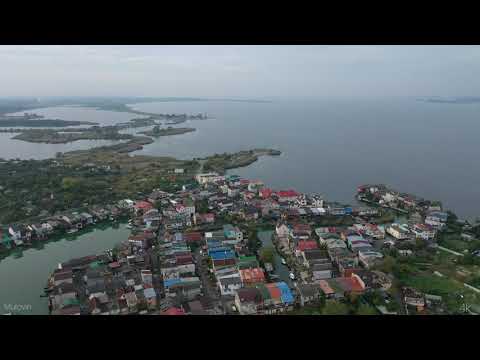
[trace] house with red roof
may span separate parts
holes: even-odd
[[[167,310],[161,312],[161,315],[185,315],[185,311],[183,309],[175,307],[172,307]]]
[[[136,215],[145,213],[153,208],[153,206],[150,202],[144,201],[137,201],[134,206],[134,210]]]
[[[299,198],[300,194],[294,190],[290,190],[292,189],[288,190],[278,191],[274,193],[275,196],[279,201],[284,202],[291,201],[291,202],[295,201]]]
[[[243,284],[246,285],[250,285],[260,283],[264,283],[265,281],[265,275],[263,269],[259,267],[255,268],[251,268],[243,269],[239,270],[240,276]]]
[[[273,191],[271,189],[267,188],[263,188],[259,190],[259,194],[261,198],[266,199],[271,197],[273,193]]]
[[[311,250],[318,249],[318,246],[316,241],[314,240],[300,240],[297,244],[296,249],[298,252],[302,252],[306,250]]]
[[[203,238],[201,233],[199,232],[192,232],[188,233],[184,233],[183,235],[183,239],[189,244],[193,243],[197,243],[198,244],[202,242]]]

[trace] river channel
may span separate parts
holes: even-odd
[[[86,229],[77,235],[69,235],[62,238],[47,241],[25,249],[16,249],[10,254],[0,260],[0,314],[9,313],[16,314],[43,315],[48,314],[48,299],[41,296],[49,276],[59,263],[75,258],[100,253],[106,250],[113,248],[115,244],[128,239],[130,232],[125,223],[121,223],[116,226],[99,225]]]

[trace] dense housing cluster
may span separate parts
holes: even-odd
[[[194,182],[184,185],[181,191],[170,193],[157,189],[142,199],[119,201],[114,207],[131,218],[128,226],[132,231],[128,240],[104,254],[78,259],[59,265],[52,275],[47,288],[52,314],[159,314],[164,315],[205,314],[268,314],[293,313],[313,307],[349,303],[359,296],[363,305],[375,313],[391,314],[404,313],[409,307],[417,311],[438,307],[443,297],[422,292],[410,286],[401,286],[398,292],[392,293],[396,279],[394,272],[386,270],[385,261],[393,249],[401,257],[408,257],[413,251],[406,249],[421,242],[426,249],[435,249],[437,236],[447,224],[448,214],[442,211],[441,205],[393,192],[385,187],[371,185],[358,187],[359,199],[377,203],[380,207],[348,206],[328,201],[316,194],[301,194],[294,190],[275,190],[267,188],[261,181],[242,179],[236,175],[197,174]],[[409,215],[406,221],[382,221],[387,207],[402,209]],[[112,212],[93,208],[90,213],[78,214],[78,218],[93,222],[101,215],[108,217]],[[64,222],[74,224],[75,220],[65,215]]]

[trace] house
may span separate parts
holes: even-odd
[[[200,220],[200,223],[214,223],[215,221],[215,215],[212,213],[207,213],[203,214],[196,214],[197,220]]]
[[[351,294],[355,294],[359,295],[365,292],[366,287],[364,281],[357,275],[353,273],[351,276],[345,277],[340,277],[326,280],[324,280],[328,282],[330,288],[335,291],[335,297],[340,298]]]
[[[143,294],[146,300],[148,308],[151,309],[155,309],[157,305],[157,295],[153,287],[143,288]]]
[[[159,314],[164,315],[185,315],[185,311],[181,308],[175,307],[171,307],[166,310],[163,311]]]
[[[252,268],[254,268],[259,267],[259,263],[256,257],[257,256],[239,256],[237,265],[239,269]]]
[[[418,223],[413,226],[412,231],[415,235],[418,238],[426,240],[431,240],[435,238],[436,232],[433,226],[426,224]]]
[[[321,286],[317,283],[313,283],[311,284],[297,284],[296,288],[301,307],[317,301],[322,297],[323,293]]]
[[[311,250],[306,250],[302,252],[303,260],[303,265],[307,267],[310,267],[317,263],[321,264],[326,263],[330,263],[330,259],[329,259],[327,251],[318,249],[313,249]]]
[[[279,191],[273,193],[273,196],[277,198],[279,202],[294,202],[298,199],[300,195],[299,193],[295,191],[290,189],[291,190]]]
[[[235,294],[235,298],[234,302],[238,310],[241,315],[252,315],[257,313],[263,302],[262,294],[258,288],[254,287],[250,287],[246,288],[242,288],[237,290]]]
[[[403,294],[403,299],[406,305],[412,306],[414,307],[420,312],[424,310],[426,304],[425,302],[425,298],[424,294],[411,287],[405,287],[401,289]]]
[[[303,252],[306,250],[311,250],[318,249],[318,246],[316,241],[314,240],[299,240],[296,246],[296,252],[298,253]]]
[[[124,294],[123,297],[126,301],[129,312],[133,312],[132,313],[137,311],[138,299],[135,291],[131,291]]]
[[[271,197],[273,193],[273,191],[271,189],[267,188],[263,188],[259,190],[259,196],[263,199],[267,199]]]
[[[382,259],[383,257],[382,253],[375,251],[363,250],[365,251],[359,251],[358,254],[359,263],[361,264],[367,269],[371,268],[373,266],[378,263],[378,261]]]
[[[239,270],[240,275],[243,285],[246,286],[265,282],[265,275],[263,269],[259,267],[255,267],[257,268],[248,268]]]
[[[337,296],[336,292],[335,291],[326,280],[320,280],[317,282],[323,295],[328,299],[337,297],[343,298],[345,296],[342,294],[337,294],[340,296]]]
[[[153,207],[152,203],[145,201],[136,201],[134,207],[135,215],[141,215],[152,209]]]
[[[233,265],[236,263],[234,250],[229,249],[223,249],[212,252],[209,251],[209,255],[212,260],[213,268],[215,269],[220,267]]]
[[[248,191],[253,192],[258,192],[264,187],[264,183],[262,181],[258,180],[253,180],[249,182],[248,187],[247,186]]]
[[[410,238],[410,233],[407,226],[405,225],[397,224],[395,223],[390,225],[386,227],[386,232],[393,237],[398,240],[405,240]]]
[[[448,217],[448,213],[443,212],[434,211],[429,213],[428,214],[425,219],[425,224],[430,225],[434,227],[439,228],[443,227],[447,221]]]
[[[128,210],[133,209],[134,205],[134,201],[133,201],[129,199],[123,199],[125,200],[121,200],[118,202],[118,206],[122,209],[124,209]]]
[[[275,229],[277,237],[281,238],[282,237],[288,237],[290,233],[290,229],[289,228],[286,224],[282,223],[280,223],[276,225],[276,229]]]
[[[312,278],[314,281],[332,278],[333,276],[333,264],[327,259],[323,259],[320,261],[318,261],[314,263],[313,262],[309,268],[310,272],[311,270]]]
[[[192,244],[194,243],[199,244],[203,241],[203,237],[201,233],[199,232],[188,232],[190,233],[185,233],[183,234],[183,238],[186,242],[188,244]]]
[[[218,175],[220,174],[213,172],[209,173],[198,174],[195,176],[195,180],[200,184],[202,185],[214,182],[221,180],[225,180],[225,177],[221,176]]]
[[[215,275],[217,280],[217,285],[220,290],[221,296],[231,296],[235,295],[235,292],[243,286],[240,274],[235,267],[227,268],[215,271]]]
[[[190,277],[186,278],[174,279],[164,280],[165,295],[168,297],[181,297],[188,300],[193,300],[197,296],[201,295],[202,289],[201,280],[197,277]]]
[[[223,226],[223,230],[225,238],[227,243],[230,243],[235,244],[243,240],[243,233],[239,228],[235,226],[235,227],[230,224],[226,224],[224,225]]]
[[[79,215],[81,216],[83,221],[85,225],[90,225],[94,223],[94,219],[92,215],[86,212],[83,212]]]
[[[259,310],[259,313],[264,314],[273,314],[288,311],[293,309],[294,299],[293,295],[288,285],[284,282],[276,282],[278,283],[260,284],[255,287],[259,289],[262,296],[263,303]]]

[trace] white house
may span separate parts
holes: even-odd
[[[223,176],[219,176],[219,174],[214,172],[209,173],[197,174],[195,177],[196,181],[200,184],[205,184],[213,182],[220,180],[224,180],[226,178]]]
[[[409,237],[409,231],[408,229],[405,225],[395,224],[396,223],[392,224],[386,228],[386,232],[396,239],[401,240],[408,239]]]
[[[426,240],[430,240],[434,238],[436,234],[436,232],[432,226],[425,224],[418,223],[420,224],[415,224],[412,229],[412,232],[417,236],[415,237],[420,238]]]

